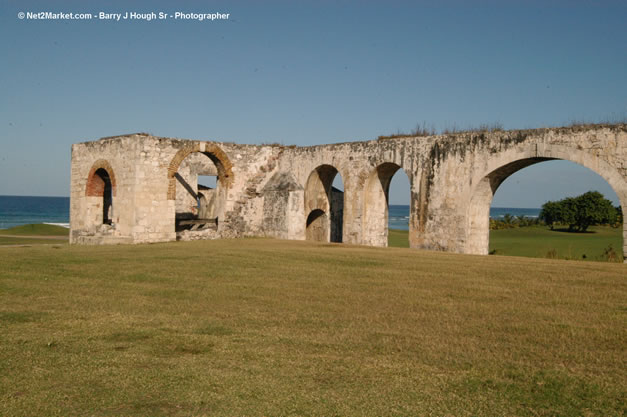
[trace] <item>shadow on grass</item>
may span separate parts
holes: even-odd
[[[568,233],[577,235],[596,234],[597,232],[592,230],[580,231],[574,230],[570,230],[567,228],[556,228],[554,229],[549,229],[550,231],[555,232]]]

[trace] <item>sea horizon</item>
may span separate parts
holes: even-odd
[[[5,195],[0,195],[0,197],[23,197],[50,198],[70,198],[70,196],[46,196],[26,195],[16,195],[9,194]]]
[[[27,224],[51,223],[69,226],[69,203],[70,197],[56,196],[24,196],[0,195],[0,229],[6,229],[17,226]],[[409,205],[390,204],[388,215],[388,226],[392,229],[409,230]],[[495,219],[502,218],[507,214],[514,216],[523,216],[535,218],[539,215],[541,208],[504,207],[490,207],[490,217]]]
[[[70,197],[44,196],[22,196],[0,195],[0,229],[6,229],[17,226],[27,224],[51,223],[63,225],[69,227],[69,205]]]

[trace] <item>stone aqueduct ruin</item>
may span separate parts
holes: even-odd
[[[180,240],[264,236],[286,239],[332,241],[377,246],[387,246],[387,199],[390,180],[399,167],[404,170],[410,181],[410,200],[409,239],[410,247],[473,254],[487,254],[489,239],[489,208],[495,191],[508,176],[527,166],[552,159],[571,160],[590,169],[605,179],[618,195],[622,207],[627,207],[627,124],[618,124],[492,132],[472,132],[422,137],[407,137],[304,147],[269,145],[260,146],[155,137],[147,134],[133,134],[72,145],[71,192],[71,243],[91,244],[158,242]],[[197,175],[217,175],[215,189],[198,189]],[[343,194],[331,186],[338,172],[344,183]],[[623,252],[627,258],[627,222],[623,227]]]

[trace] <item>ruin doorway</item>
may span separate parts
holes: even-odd
[[[116,184],[113,170],[107,161],[103,160],[98,160],[92,167],[88,175],[86,186],[86,197],[88,197],[88,210],[91,224],[95,226],[100,225],[108,225],[110,226],[114,224],[114,215],[113,211],[114,205],[114,198],[116,190]]]
[[[103,194],[103,199],[102,204],[103,208],[102,219],[103,219],[102,223],[110,225],[112,224],[113,208],[113,204],[112,185],[111,180],[107,171],[101,168],[96,171],[96,176],[104,183]]]
[[[409,247],[410,181],[404,170],[398,164],[387,162],[379,165],[371,172],[366,183],[364,203],[363,234],[364,243],[373,246],[386,246]],[[393,191],[392,200],[390,194],[391,188]]]
[[[174,224],[178,239],[212,238],[217,236],[218,227],[224,216],[226,199],[226,187],[224,181],[224,169],[221,161],[212,152],[191,152],[182,159],[173,176],[175,183],[175,220]]]
[[[336,168],[330,165],[321,165],[312,171],[307,181],[305,188],[305,216],[306,239],[315,241],[326,242],[342,242],[343,238],[343,219],[344,197],[343,184],[341,176]]]

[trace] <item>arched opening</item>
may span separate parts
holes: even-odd
[[[386,246],[409,247],[410,184],[409,179],[402,168],[394,163],[384,163],[377,166],[370,174],[366,184],[364,204],[363,235],[365,244],[375,246]]]
[[[101,168],[96,171],[96,178],[99,178],[99,182],[103,183],[103,213],[102,217],[103,219],[102,224],[112,224],[112,208],[113,199],[112,192],[112,186],[111,181],[109,175],[106,170]]]
[[[410,207],[411,191],[409,178],[403,169],[399,168],[393,176],[389,187],[388,208],[388,246],[393,247],[409,247],[409,223]]]
[[[114,199],[116,184],[112,168],[106,161],[100,160],[93,165],[88,175],[86,187],[86,196],[89,197],[88,204],[88,216],[92,218],[92,224],[97,225],[113,225],[113,215]]]
[[[305,192],[306,235],[306,239],[325,242],[342,242],[344,195],[342,181],[337,169],[330,165],[321,165],[314,170],[310,175],[306,183]]]
[[[198,238],[204,237],[209,238],[217,234],[218,227],[224,216],[229,176],[222,158],[210,151],[203,152],[198,149],[185,152],[177,155],[180,162],[171,166],[170,173],[174,192],[172,193],[175,201],[175,220],[174,225],[177,235],[177,239]]]
[[[515,160],[492,171],[479,182],[473,193],[469,210],[469,220],[467,252],[482,254],[490,253],[508,255],[603,261],[621,261],[624,255],[624,225],[614,221],[610,224],[590,227],[587,233],[565,233],[569,225],[560,225],[550,228],[538,218],[542,204],[551,201],[558,201],[568,197],[575,197],[590,191],[599,191],[617,207],[621,205],[621,197],[615,192],[622,188],[610,183],[607,178],[615,180],[619,176],[613,176],[609,170],[601,164],[597,172],[569,160],[537,157]]]

